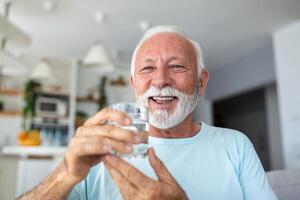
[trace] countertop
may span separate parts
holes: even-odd
[[[21,146],[13,145],[11,146],[3,146],[1,150],[1,153],[4,155],[17,156],[23,157],[34,156],[54,156],[52,157],[58,156],[62,156],[65,154],[67,147],[46,146],[32,146],[26,147],[28,146]]]

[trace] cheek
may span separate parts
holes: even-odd
[[[147,80],[147,78],[138,77],[138,79],[137,77],[134,84],[134,88],[137,95],[139,96],[145,92],[149,89],[150,81],[151,80]]]
[[[192,74],[188,75],[187,73],[186,75],[178,76],[173,80],[176,82],[176,86],[179,90],[183,91],[188,94],[190,95],[194,93],[195,84],[196,82],[194,78],[193,79]]]

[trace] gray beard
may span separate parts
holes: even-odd
[[[149,111],[149,121],[150,125],[160,129],[168,129],[176,126],[185,120],[188,115],[192,113],[195,109],[198,103],[199,97],[198,93],[199,89],[199,82],[198,80],[195,89],[194,94],[190,95],[184,93],[174,88],[167,87],[160,89],[160,90],[153,86],[150,88],[143,94],[137,97],[136,101],[138,105],[148,108],[148,100],[149,96],[163,95],[176,96],[178,99],[176,106],[173,112],[165,110],[156,110],[152,112]]]

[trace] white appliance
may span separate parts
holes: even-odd
[[[41,117],[58,118],[62,118],[67,117],[68,113],[68,101],[55,97],[38,97],[35,104],[35,109],[36,115]]]

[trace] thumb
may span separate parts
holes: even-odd
[[[174,179],[170,173],[167,169],[162,161],[157,157],[153,148],[150,148],[148,151],[148,155],[150,163],[155,172],[155,173],[160,181],[167,182],[173,182],[174,180]]]

